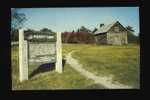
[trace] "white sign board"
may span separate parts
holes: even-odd
[[[40,62],[41,63],[54,62],[56,63],[55,66],[57,72],[62,73],[63,68],[62,67],[62,46],[61,37],[61,33],[57,33],[56,36],[56,41],[53,40],[55,40],[55,36],[37,35],[30,35],[28,39],[30,39],[28,41],[26,41],[24,39],[24,30],[20,29],[19,32],[19,64],[20,80],[21,82],[25,80],[28,80],[28,63],[36,63]],[[51,39],[50,41],[46,41],[49,39]]]

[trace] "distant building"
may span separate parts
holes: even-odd
[[[100,25],[100,27],[95,33],[94,31],[95,37],[95,39],[98,44],[104,44],[119,45],[128,44],[128,39],[127,34],[129,31],[122,25],[121,25],[119,21],[117,21],[110,24],[106,25]]]

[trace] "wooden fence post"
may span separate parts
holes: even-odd
[[[27,47],[28,47],[27,44],[28,46],[27,41],[24,41],[24,30],[23,29],[19,29],[19,78],[21,82],[25,80],[28,80],[28,54]]]
[[[62,73],[63,69],[62,62],[62,46],[61,33],[59,32],[57,32],[57,36],[56,45],[56,70],[58,73]]]

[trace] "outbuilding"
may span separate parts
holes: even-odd
[[[107,25],[101,24],[99,29],[95,32],[94,31],[96,43],[100,44],[104,44],[119,45],[128,44],[128,42],[127,33],[129,32],[122,24],[121,25],[119,21],[116,21],[112,23]]]

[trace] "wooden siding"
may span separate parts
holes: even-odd
[[[99,33],[101,34],[96,35],[96,39],[97,43],[101,44],[105,44],[118,45],[128,44],[127,31],[120,23],[116,23],[111,27],[110,28],[105,34]]]
[[[127,32],[123,32],[119,33],[107,33],[107,44],[120,45],[124,44],[128,44],[127,37]]]
[[[98,44],[107,44],[107,38],[106,33],[104,34],[102,34],[95,36],[96,42]]]

